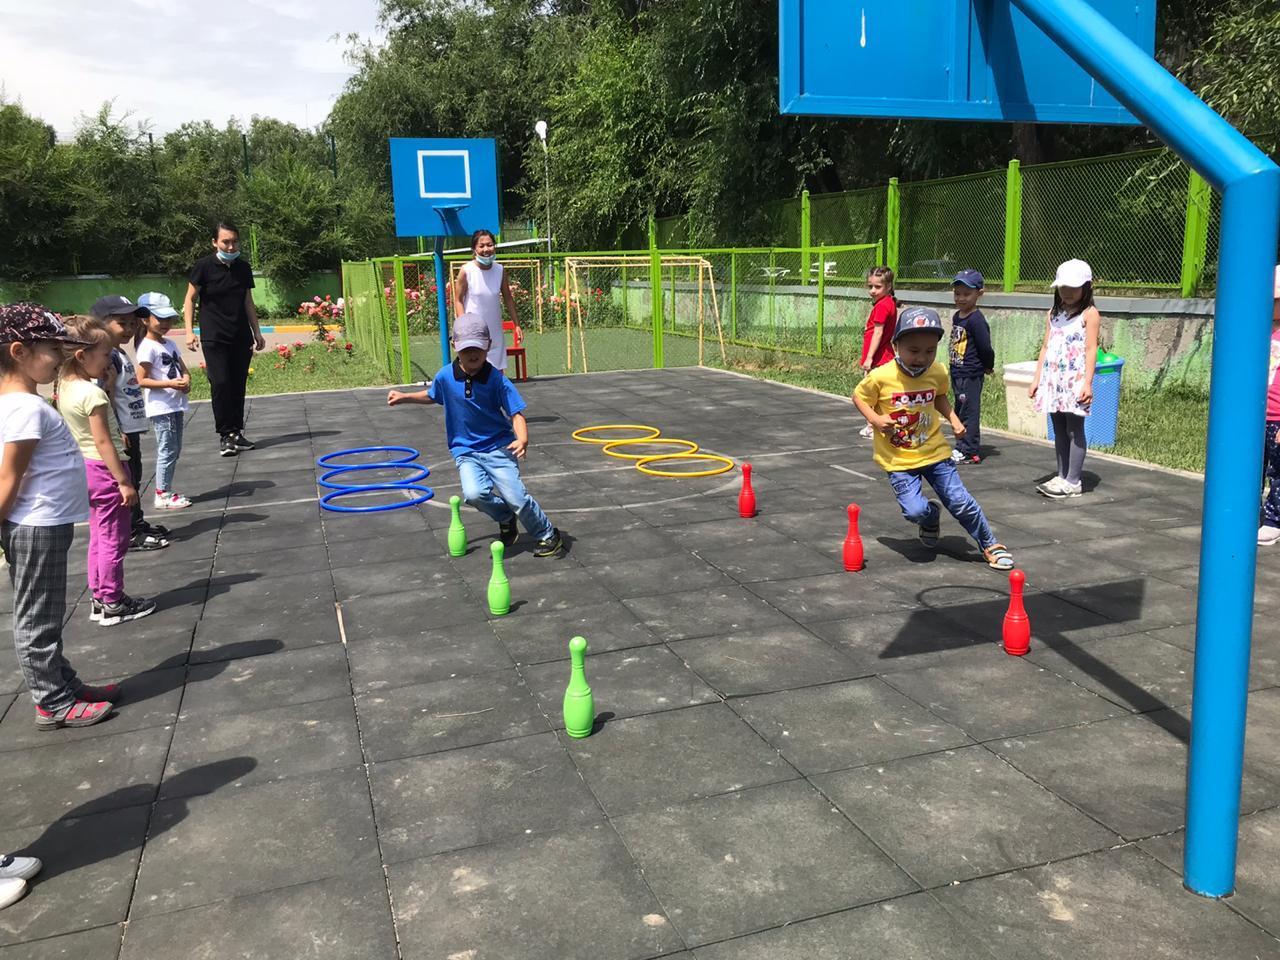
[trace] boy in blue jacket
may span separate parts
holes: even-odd
[[[518,539],[517,518],[535,539],[534,557],[555,557],[563,551],[562,536],[524,486],[517,461],[524,458],[529,440],[523,399],[505,375],[487,361],[490,337],[485,319],[473,314],[462,314],[453,325],[454,362],[442,368],[420,392],[389,391],[387,402],[390,407],[406,403],[437,404],[444,407],[447,441],[458,468],[464,500],[499,524],[499,538],[508,547]]]
[[[966,428],[963,435],[958,436],[951,458],[955,463],[981,463],[980,444],[980,411],[984,377],[994,372],[995,358],[988,322],[977,306],[984,289],[984,277],[975,269],[963,269],[953,279],[953,296],[957,311],[953,314],[950,344],[950,372],[955,398],[955,412]]]

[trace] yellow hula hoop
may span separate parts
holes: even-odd
[[[660,429],[648,425],[630,424],[606,424],[602,425],[584,427],[574,431],[571,435],[574,440],[585,443],[606,444],[623,439],[636,440],[646,440],[660,437]],[[619,430],[622,429],[631,429],[649,431],[653,432],[644,437],[626,438],[605,438],[585,436],[589,432],[605,430]]]
[[[675,456],[696,454],[699,448],[697,444],[689,440],[674,438],[639,438],[612,441],[604,444],[601,451],[609,456],[625,460],[640,461],[655,456],[651,453],[633,454],[617,452],[614,448],[630,445],[684,445],[685,449],[674,454],[662,455],[658,459],[663,459]]]
[[[683,453],[679,454],[651,456],[640,458],[636,464],[636,469],[643,473],[654,476],[672,478],[694,478],[716,476],[733,470],[736,465],[730,458],[704,453]],[[720,462],[722,466],[707,470],[685,472],[654,469],[647,464],[661,461],[686,459]]]

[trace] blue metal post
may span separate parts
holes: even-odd
[[[435,277],[437,288],[438,311],[442,357],[442,365],[448,365],[451,361],[445,270],[444,247],[444,238],[437,235],[434,239],[434,257]]]
[[[1231,894],[1234,884],[1243,760],[1261,466],[1277,215],[1280,210],[1280,168],[1083,0],[1012,0],[1027,16],[1223,193],[1223,202],[1210,403],[1197,621],[1192,730],[1188,775],[1184,883],[1192,892],[1216,898]]]

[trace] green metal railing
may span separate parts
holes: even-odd
[[[1218,198],[1202,179],[1166,150],[1148,150],[1068,162],[1024,165],[1013,159],[1005,169],[939,180],[904,182],[892,178],[886,186],[773,201],[763,204],[754,223],[774,246],[810,251],[818,246],[882,240],[885,261],[905,283],[945,282],[961,267],[981,269],[991,287],[1011,291],[1019,288],[1044,289],[1061,261],[1079,256],[1092,264],[1099,288],[1169,291],[1188,297],[1210,293],[1215,285]],[[655,228],[660,247],[685,248],[695,245],[687,216],[659,218]]]

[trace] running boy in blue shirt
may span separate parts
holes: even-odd
[[[984,377],[994,372],[995,357],[988,322],[977,305],[984,288],[984,277],[976,269],[963,269],[953,279],[953,296],[957,311],[953,314],[950,344],[950,375],[955,397],[955,412],[967,430],[957,437],[952,459],[956,463],[980,464],[980,412]]]
[[[562,536],[528,492],[520,476],[518,460],[524,458],[528,444],[527,422],[522,412],[527,406],[512,383],[486,360],[491,338],[485,320],[475,314],[462,314],[453,325],[454,362],[440,370],[424,390],[415,392],[389,391],[387,402],[390,407],[406,403],[438,404],[444,407],[447,441],[458,468],[464,500],[499,524],[499,538],[508,547],[518,539],[517,519],[535,539],[534,557],[557,557],[563,550]]]

